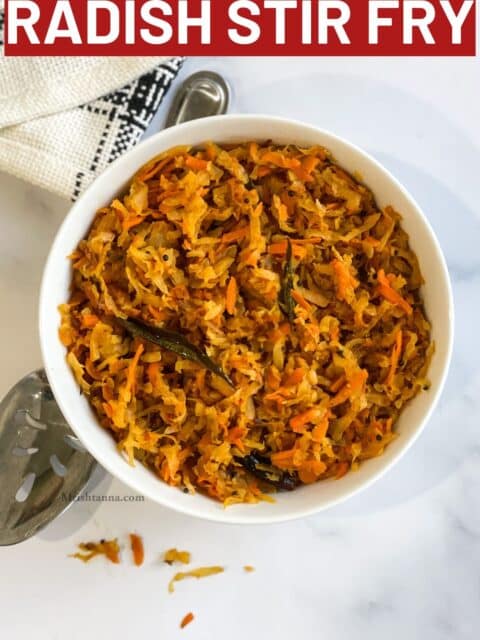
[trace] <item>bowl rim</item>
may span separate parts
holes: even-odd
[[[299,120],[265,114],[226,114],[183,123],[167,129],[163,129],[144,140],[110,164],[89,186],[72,205],[56,233],[43,270],[38,307],[38,325],[41,352],[46,374],[56,400],[70,427],[97,461],[110,473],[127,486],[156,503],[182,514],[208,521],[226,524],[271,524],[296,520],[317,514],[349,500],[378,481],[401,460],[418,439],[436,408],[444,388],[452,359],[455,322],[452,286],[445,258],[436,235],[426,215],[411,194],[388,169],[362,148],[329,130]],[[345,146],[361,157],[386,177],[392,185],[408,202],[417,217],[421,219],[427,232],[436,268],[441,271],[447,299],[448,319],[447,324],[448,334],[443,337],[447,343],[438,382],[430,398],[424,415],[410,435],[405,437],[402,444],[391,458],[379,469],[368,478],[361,480],[358,485],[346,491],[341,495],[327,499],[322,504],[305,507],[290,507],[289,513],[261,515],[255,515],[255,509],[250,516],[236,514],[234,509],[220,510],[216,514],[205,513],[197,506],[186,506],[146,490],[136,478],[126,480],[110,462],[111,456],[85,440],[69,410],[68,401],[58,391],[56,373],[52,370],[43,318],[49,305],[50,276],[53,272],[57,245],[61,244],[67,223],[82,211],[82,204],[89,194],[97,189],[99,184],[107,181],[129,157],[140,155],[145,147],[152,146],[167,132],[174,130],[186,132],[202,123],[206,127],[219,121],[248,122],[267,125],[272,122],[301,128],[305,134],[319,135]],[[130,173],[117,180],[118,184],[133,177]]]

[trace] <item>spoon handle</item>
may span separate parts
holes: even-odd
[[[166,120],[165,128],[204,117],[224,114],[228,109],[230,97],[230,90],[228,84],[219,74],[209,71],[200,71],[188,77],[177,90]]]

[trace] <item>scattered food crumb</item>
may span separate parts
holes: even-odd
[[[175,575],[170,582],[168,588],[169,592],[172,593],[174,592],[174,586],[175,582],[181,581],[187,578],[195,578],[199,579],[224,572],[224,568],[217,566],[210,567],[205,567],[192,570],[188,572],[180,572]]]
[[[100,542],[90,542],[78,544],[78,547],[82,553],[78,552],[70,556],[81,560],[86,563],[96,556],[103,555],[111,562],[118,565],[120,562],[119,552],[120,550],[117,539],[107,540],[102,539]]]
[[[246,565],[244,567],[244,571],[248,573],[254,572],[255,570],[254,566]]]
[[[190,612],[189,613],[185,615],[181,622],[180,627],[181,628],[183,629],[184,628],[194,620],[194,614]]]
[[[175,562],[178,562],[184,564],[189,564],[190,562],[191,556],[190,552],[186,551],[180,551],[175,548],[173,548],[166,551],[164,555],[164,562],[171,565]]]
[[[136,566],[141,566],[144,561],[144,549],[142,537],[138,535],[131,533],[130,536],[130,540],[131,548],[133,555],[134,562]]]

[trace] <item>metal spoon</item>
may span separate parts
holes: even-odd
[[[12,388],[0,403],[0,546],[16,544],[28,539],[66,510],[84,489],[96,464],[95,460],[86,450],[70,429],[55,400],[44,371],[40,370],[26,376]],[[229,88],[224,79],[212,72],[202,71],[191,76],[184,81],[174,99],[166,122],[167,126],[207,116],[226,113],[229,100]]]
[[[25,377],[11,389],[0,404],[0,482],[2,489],[0,493],[0,545],[10,545],[26,540],[63,512],[80,493],[88,481],[96,462],[70,430],[53,396],[44,372],[39,370]]]

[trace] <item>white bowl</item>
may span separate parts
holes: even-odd
[[[41,347],[47,375],[60,408],[71,427],[93,456],[111,473],[136,491],[161,504],[183,513],[213,521],[248,524],[285,521],[313,514],[345,500],[373,483],[392,467],[416,440],[435,407],[445,381],[451,356],[453,337],[453,304],[448,272],[439,244],[426,218],[414,200],[390,173],[362,150],[330,133],[302,123],[268,116],[244,115],[229,115],[198,120],[165,130],[150,138],[114,162],[94,183],[74,205],[61,227],[53,244],[45,269],[40,297],[39,324]],[[437,348],[430,367],[431,390],[420,394],[403,412],[397,424],[398,437],[386,450],[383,456],[365,462],[358,472],[350,473],[340,480],[330,480],[299,488],[295,492],[276,495],[276,504],[240,505],[225,509],[220,503],[199,494],[192,496],[167,485],[139,463],[131,468],[118,452],[112,437],[100,427],[85,397],[80,395],[78,387],[66,362],[66,353],[58,337],[59,317],[57,307],[68,299],[71,279],[71,266],[67,257],[87,233],[96,210],[107,204],[123,190],[136,170],[158,153],[176,145],[199,144],[209,140],[223,143],[271,139],[277,143],[320,144],[331,150],[337,162],[351,172],[359,171],[365,182],[373,191],[380,207],[391,205],[403,215],[403,226],[410,235],[412,248],[417,253],[426,283],[423,290],[426,311],[432,324],[432,336]]]

